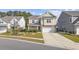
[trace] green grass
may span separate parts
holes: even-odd
[[[19,32],[19,33],[15,35],[15,36],[19,36],[28,37],[39,38],[43,38],[42,33],[40,32],[35,32],[37,33],[33,32],[30,32],[32,33],[26,32],[27,33],[23,32]],[[13,35],[14,37],[14,35],[11,33],[4,33],[0,35],[7,35],[8,36]]]
[[[30,37],[39,38],[43,38],[41,31],[40,33],[25,33],[24,37],[25,36]]]
[[[0,34],[1,35],[5,35],[0,37],[11,38],[16,38],[29,41],[40,43],[44,43],[44,40],[39,40],[39,39],[43,39],[42,33],[41,32],[37,33],[33,33],[32,31],[32,33],[28,33],[27,31],[27,33],[23,32],[20,32],[16,35],[11,34],[13,33],[6,33]],[[28,37],[39,38],[37,39],[30,39],[26,37]],[[16,36],[16,37],[12,37],[15,36]],[[17,36],[22,36],[20,37]]]
[[[5,36],[0,36],[0,37],[11,38],[24,40],[35,42],[40,43],[44,43],[44,40],[32,39],[20,37],[13,37],[10,35],[3,35]]]
[[[79,36],[72,34],[60,33],[60,34],[69,39],[75,42],[79,43]]]

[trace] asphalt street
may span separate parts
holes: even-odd
[[[15,39],[15,40],[8,39],[2,38],[0,38],[0,50],[67,50],[63,48],[54,47],[42,44],[38,44],[29,42],[19,41]]]

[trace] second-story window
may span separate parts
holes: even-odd
[[[51,23],[51,19],[47,19],[47,23]]]
[[[38,21],[40,20],[32,20],[32,23],[36,23],[35,24],[40,22]]]
[[[72,22],[72,18],[70,16],[69,22]]]
[[[34,23],[34,20],[32,20],[32,23]]]
[[[3,24],[2,20],[1,22],[0,20],[0,24]]]

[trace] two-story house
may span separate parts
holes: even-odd
[[[58,29],[60,31],[62,31],[70,33],[76,33],[74,34],[79,35],[79,11],[63,11],[60,16],[57,23]]]
[[[53,14],[49,12],[45,12],[45,13],[41,15],[37,15],[31,16],[29,17],[28,26],[28,30],[36,29],[37,30],[41,30],[43,32],[55,32],[56,30],[56,16],[53,15]]]
[[[35,16],[30,16],[28,22],[28,30],[42,30],[40,29],[41,23],[40,19],[41,21],[40,16],[34,15]]]
[[[18,28],[22,30],[25,29],[25,22],[24,17],[20,16],[7,16],[0,18],[0,33],[2,33],[6,32],[12,28],[10,27],[18,26]]]

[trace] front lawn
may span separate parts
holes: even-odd
[[[28,37],[39,38],[43,38],[42,33],[40,32],[30,32],[32,33],[26,32],[27,33],[23,32],[19,32],[18,34],[14,35],[11,33],[9,33],[5,32],[7,33],[3,33],[0,35],[5,35],[9,36],[10,35],[15,36],[19,36]]]
[[[41,43],[44,43],[43,37],[41,32],[29,32],[31,33],[27,32],[19,32],[18,34],[14,35],[10,32],[11,33],[8,32],[0,34],[0,37],[11,38],[16,38],[29,41]]]
[[[78,36],[74,34],[70,34],[64,33],[60,33],[60,34],[69,39],[75,42],[79,43],[79,36]]]
[[[31,32],[32,33],[26,32],[27,33],[21,32],[19,32],[20,37],[22,35],[26,37],[30,37],[37,38],[43,38],[42,33],[40,32],[35,32],[37,33]]]

